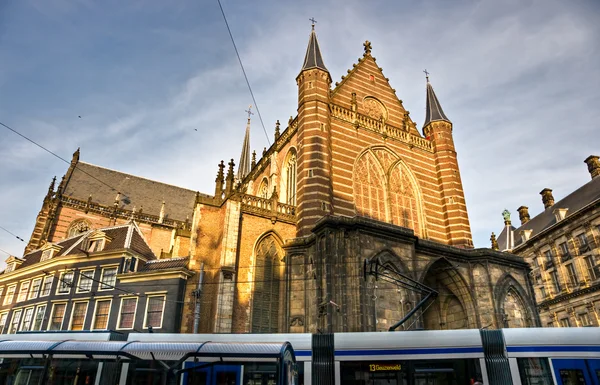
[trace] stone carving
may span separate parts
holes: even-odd
[[[294,326],[304,326],[304,317],[302,316],[292,316],[290,320],[290,321],[289,325],[293,327]]]
[[[372,97],[366,97],[363,101],[363,108],[366,115],[376,120],[381,121],[386,121],[388,117],[388,112],[384,105],[378,100]]]

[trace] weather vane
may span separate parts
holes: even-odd
[[[423,71],[426,75],[427,82],[428,80],[429,82],[429,75],[428,77],[429,73],[426,69]]]
[[[317,23],[317,22],[314,18],[315,17],[313,17],[308,20],[312,22],[312,27],[314,30],[315,23]]]

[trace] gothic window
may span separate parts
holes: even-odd
[[[281,269],[281,260],[283,253],[281,248],[278,242],[273,235],[269,235],[259,242],[256,249],[256,253],[254,275],[254,289],[252,307],[252,314],[251,318],[252,322],[251,332],[256,333],[274,333],[279,332],[278,324],[279,318],[280,288],[283,287]]]
[[[281,197],[283,202],[290,205],[296,205],[296,188],[297,166],[297,157],[295,149],[291,149],[285,159],[283,167],[282,188],[279,190],[283,193]]]
[[[412,229],[417,236],[421,236],[420,204],[417,191],[409,170],[394,153],[384,148],[376,148],[369,150],[360,157],[355,166],[353,175],[354,197],[357,214],[382,221],[390,222],[396,225]]]
[[[259,187],[258,192],[258,196],[260,196],[262,198],[268,199],[269,197],[269,191],[268,182],[266,178],[264,178]]]
[[[507,293],[504,300],[503,305],[503,321],[504,327],[528,327],[527,312],[523,301],[520,295],[512,288],[510,288]]]
[[[67,231],[67,238],[70,238],[79,234],[82,233],[89,231],[91,228],[90,223],[85,220],[77,220],[73,222],[72,222],[69,227]]]

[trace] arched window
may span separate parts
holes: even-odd
[[[367,150],[355,163],[353,176],[354,198],[357,214],[382,221],[390,222],[396,225],[412,229],[417,236],[421,236],[423,224],[421,220],[419,197],[416,186],[411,177],[410,171],[397,155],[386,148],[382,147]]]
[[[280,191],[282,192],[281,199],[282,202],[291,205],[296,205],[296,189],[297,167],[297,160],[296,151],[292,148],[288,153],[285,159],[283,166],[282,185]]]
[[[254,281],[254,286],[251,321],[252,320],[251,332],[256,333],[275,333],[279,332],[280,297],[280,289],[283,287],[281,269],[281,260],[283,256],[283,252],[276,238],[272,235],[269,235],[260,241],[256,248],[255,254]]]
[[[76,220],[71,223],[67,231],[67,238],[70,238],[77,235],[88,231],[91,229],[91,225],[88,221],[81,219],[80,220]]]
[[[258,195],[259,197],[267,199],[270,198],[269,195],[269,191],[268,182],[266,178],[264,178],[259,186],[258,191]]]

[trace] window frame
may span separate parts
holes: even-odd
[[[13,334],[18,330],[22,319],[23,309],[21,308],[14,310],[13,311],[9,325],[8,333],[6,334]],[[13,331],[13,327],[15,323],[15,315],[18,314],[17,323],[16,327],[14,329]]]
[[[54,250],[52,248],[48,248],[48,249],[42,251],[42,253],[40,257],[40,262],[42,262],[52,259],[53,253]]]
[[[3,305],[9,305],[13,303],[16,291],[17,285],[18,284],[13,284],[8,286],[7,285],[7,289],[6,294],[3,301]],[[11,289],[13,289],[12,292],[11,294]]]
[[[54,330],[59,331],[63,330],[64,321],[68,304],[67,302],[58,302],[52,304],[52,307],[47,328],[48,331]],[[62,316],[60,325],[58,329],[51,329],[57,306],[61,306],[59,305],[64,305],[64,311]]]
[[[157,294],[155,295],[148,295],[147,297],[146,308],[144,318],[143,329],[148,329],[148,323],[149,307],[149,303],[151,298],[158,298],[158,297],[162,298],[163,304],[161,312],[161,317],[160,326],[158,327],[152,326],[152,330],[158,329],[162,329],[164,321],[164,316],[166,301],[166,294]]]
[[[9,310],[4,312],[0,313],[0,334],[5,334],[6,328],[8,321]]]
[[[134,330],[138,307],[139,301],[139,297],[135,296],[137,297],[122,297],[120,303],[116,330]],[[135,305],[133,313],[133,321],[131,327],[123,327],[121,326],[123,305],[125,300],[135,300]]]
[[[44,278],[40,277],[38,278],[32,279],[28,299],[29,300],[38,298],[41,293],[43,279]],[[34,290],[36,281],[37,282],[39,282],[39,287],[38,285],[37,290]]]
[[[103,251],[103,250],[105,246],[105,239],[103,238],[97,238],[95,239],[90,239],[88,244],[86,248],[88,253],[93,253]]]
[[[44,318],[48,305],[44,303],[44,304],[37,305],[35,310],[34,317],[32,325],[32,331],[41,331],[43,326]],[[40,311],[40,307],[44,309],[39,326],[40,327],[36,329],[36,323],[38,318],[37,317]]]
[[[39,297],[45,297],[51,295],[52,291],[52,287],[54,282],[54,275],[52,274],[53,275],[48,275],[44,277],[41,288],[40,289],[40,293]],[[48,280],[49,282],[50,280],[49,287],[47,288],[47,292],[45,295],[46,290],[45,286]]]
[[[19,286],[19,289],[16,300],[16,303],[22,302],[27,300],[29,295],[29,291],[31,284],[31,280],[25,280],[27,281],[22,281]]]
[[[81,329],[77,329],[76,331],[80,331],[85,330],[85,324],[87,317],[87,313],[89,306],[89,300],[85,300],[87,301],[74,301],[72,306],[70,319],[69,323],[68,330],[73,331],[73,322],[75,318],[75,312],[77,305],[84,304],[85,304],[85,309],[83,313],[83,319],[81,325]]]
[[[33,325],[35,311],[35,307],[31,306],[24,309],[22,316],[22,319],[19,327],[19,331],[30,331]],[[31,311],[31,316],[28,322],[29,322],[29,326],[26,330],[25,325],[27,319],[27,315],[28,311]]]
[[[72,271],[68,271],[60,272],[56,289],[56,295],[67,295],[71,293],[71,290],[74,285],[74,270],[70,270]],[[67,286],[69,291],[61,292],[63,285],[66,285],[65,281],[66,283],[65,275],[70,274],[72,275],[71,280],[71,286]]]
[[[565,268],[567,271],[567,275],[569,282],[572,286],[579,284],[579,280],[577,276],[577,272],[573,262],[569,264],[565,264]]]
[[[578,244],[579,253],[582,254],[589,252],[591,248],[589,241],[587,238],[587,233],[583,232],[576,235],[577,240]]]
[[[80,270],[79,275],[78,283],[76,287],[76,293],[87,293],[92,291],[93,287],[94,280],[95,274],[95,269],[88,269],[84,270]],[[84,276],[90,281],[90,285],[88,290],[84,290],[80,288],[82,288],[82,280]],[[87,275],[84,274],[89,272],[93,273],[92,274],[91,276]]]
[[[588,275],[591,281],[593,281],[599,278],[594,270],[595,266],[596,268],[595,262],[595,258],[593,255],[589,255],[582,258],[584,259]]]
[[[92,321],[92,323],[90,327],[90,330],[108,330],[108,328],[110,321],[110,316],[112,308],[112,303],[113,299],[111,298],[100,298],[102,299],[97,299],[95,302],[94,311]],[[109,302],[108,308],[107,319],[105,328],[96,328],[96,324],[98,308],[98,304],[101,302]]]
[[[113,265],[115,266],[111,266],[103,267],[101,271],[100,283],[98,289],[98,291],[105,291],[114,290],[116,287],[116,278],[118,274],[118,265]],[[107,270],[113,270],[115,271],[114,276],[114,283],[108,288],[104,288],[105,282],[104,284],[105,272]]]
[[[564,317],[559,320],[559,323],[560,327],[571,327],[570,323],[570,319],[568,317]],[[565,321],[567,322],[562,322]]]

